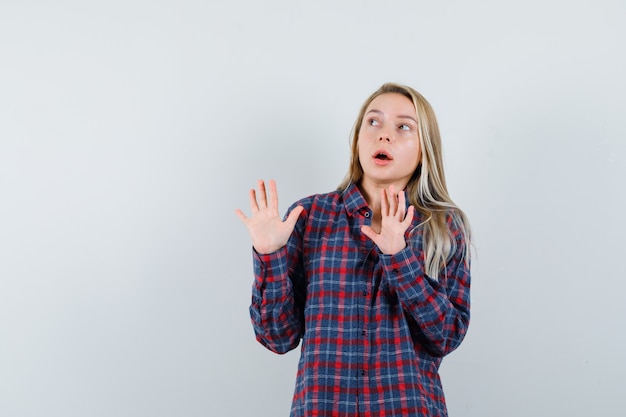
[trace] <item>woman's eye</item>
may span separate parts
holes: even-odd
[[[408,131],[412,129],[411,128],[408,124],[403,124],[399,126],[399,129],[404,131]]]
[[[377,120],[375,119],[370,119],[368,122],[369,125],[373,126],[377,126],[379,124]]]

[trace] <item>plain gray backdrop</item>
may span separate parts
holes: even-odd
[[[248,314],[252,277],[251,250],[247,232],[233,212],[238,207],[249,213],[247,194],[258,178],[277,179],[282,213],[298,197],[334,190],[346,172],[349,155],[348,137],[360,104],[386,80],[408,84],[421,91],[436,109],[443,137],[446,172],[451,195],[470,217],[475,235],[471,326],[463,346],[443,361],[442,376],[451,416],[624,416],[622,395],[626,384],[626,270],[624,266],[626,149],[626,3],[620,0],[566,1],[271,1],[0,1],[0,415],[4,417],[75,416],[288,416],[299,351],[278,357],[255,342]]]

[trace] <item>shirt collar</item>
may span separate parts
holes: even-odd
[[[348,187],[341,193],[348,215],[353,216],[353,214],[364,209],[370,210],[368,204],[360,190],[354,183],[350,183]],[[423,216],[420,212],[416,210],[414,220],[418,220],[419,223],[423,220]],[[407,209],[410,204],[407,199],[406,205]]]
[[[367,202],[358,187],[354,183],[350,183],[348,187],[342,192],[342,198],[344,202],[348,215],[352,216],[355,213],[363,209],[369,209]]]

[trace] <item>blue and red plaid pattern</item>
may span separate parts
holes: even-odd
[[[257,340],[273,352],[284,353],[295,348],[302,341],[297,377],[291,412],[292,417],[317,416],[446,416],[447,412],[438,370],[442,357],[458,347],[466,333],[469,321],[470,291],[470,272],[461,255],[465,244],[464,237],[449,216],[448,224],[458,248],[436,282],[424,274],[424,257],[420,233],[408,234],[423,220],[417,212],[412,225],[407,231],[407,248],[394,255],[381,254],[373,242],[361,233],[361,225],[370,224],[372,213],[358,188],[352,184],[348,189],[305,198],[291,206],[302,205],[304,209],[286,246],[274,253],[265,255],[253,254],[255,275],[250,312]]]

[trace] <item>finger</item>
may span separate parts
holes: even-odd
[[[401,221],[405,218],[406,208],[406,196],[405,191],[401,191],[403,192],[398,193],[398,217]]]
[[[408,209],[407,212],[406,216],[403,222],[402,223],[407,229],[411,223],[412,223],[415,211],[415,207],[411,205]]]
[[[245,224],[248,218],[247,217],[240,209],[236,209],[235,212],[236,214],[244,224]]]
[[[381,190],[381,215],[384,216],[388,216],[389,214],[389,205],[387,199],[387,192],[384,188],[382,189]]]
[[[268,208],[267,207],[267,201],[265,184],[263,180],[258,180],[258,187],[259,191],[258,198],[258,205],[260,209]]]
[[[389,204],[389,215],[394,216],[396,215],[397,209],[397,200],[396,202],[397,197],[393,185],[389,187],[389,192],[388,190],[387,196]]]
[[[269,183],[269,207],[276,210],[276,213],[278,210],[278,196],[276,183],[274,180],[270,180]]]
[[[259,211],[259,207],[258,206],[256,196],[256,191],[253,189],[252,188],[249,192],[250,207],[253,214]]]

